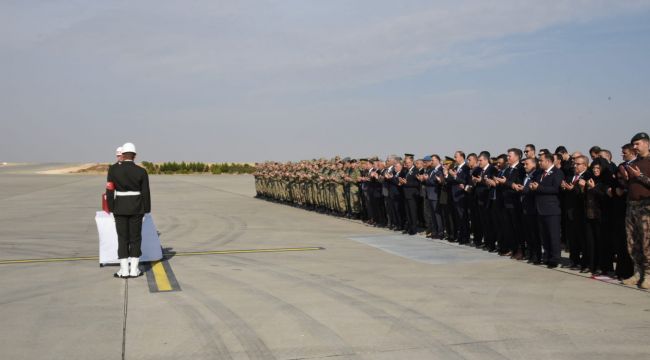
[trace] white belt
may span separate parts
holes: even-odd
[[[138,191],[123,191],[125,192],[119,191],[115,191],[114,195],[117,196],[137,196],[142,194]]]

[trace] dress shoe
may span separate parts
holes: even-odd
[[[582,268],[581,270],[580,268],[580,273],[587,273],[592,271],[588,268]]]
[[[558,264],[554,262],[550,262],[547,264],[547,268],[551,269],[559,267],[558,266]]]

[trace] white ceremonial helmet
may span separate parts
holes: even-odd
[[[122,152],[122,148],[121,146],[117,148],[116,151],[116,156],[118,156],[122,155],[123,151]]]
[[[122,153],[128,153],[126,152],[136,153],[136,148],[134,144],[132,143],[125,143],[122,147]]]

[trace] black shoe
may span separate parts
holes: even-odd
[[[547,267],[547,268],[551,269],[559,267],[558,266],[558,264],[554,262],[548,262]]]

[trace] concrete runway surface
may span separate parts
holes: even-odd
[[[153,215],[166,251],[173,254],[166,263],[180,285],[180,291],[150,292],[148,276],[127,280],[112,278],[115,267],[99,267],[97,260],[0,264],[0,354],[2,359],[438,359],[650,359],[650,293],[505,259],[474,249],[416,237],[403,236],[354,222],[255,199],[252,176],[217,176],[151,176]],[[98,238],[93,214],[99,209],[105,177],[88,175],[35,175],[31,172],[49,166],[26,165],[0,168],[0,260],[13,260],[98,256]],[[179,256],[184,253],[221,250],[299,248],[321,247],[325,250],[235,253]]]

